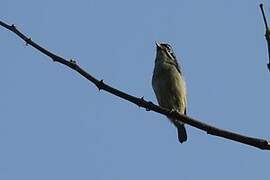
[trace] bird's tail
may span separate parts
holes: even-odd
[[[186,130],[184,124],[180,124],[182,125],[177,125],[178,135],[178,139],[180,143],[182,143],[186,141],[187,141],[187,135]]]

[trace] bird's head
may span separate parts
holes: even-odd
[[[156,61],[171,61],[176,62],[176,58],[171,46],[169,44],[165,43],[157,43],[156,41]]]
[[[156,51],[157,51],[156,55],[155,64],[157,65],[162,64],[173,65],[178,71],[178,72],[182,74],[182,71],[180,66],[177,61],[176,57],[172,49],[172,48],[169,44],[165,43],[157,43],[156,41]]]

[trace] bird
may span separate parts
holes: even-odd
[[[173,51],[171,46],[167,43],[156,43],[156,51],[155,64],[152,79],[152,86],[157,99],[159,105],[164,108],[168,109],[172,111],[176,111],[182,114],[186,115],[187,111],[187,99],[186,84],[184,79],[183,72],[181,67],[178,63],[175,55]],[[168,117],[168,118],[176,127],[178,131],[178,139],[180,143],[187,141],[187,135],[184,123],[177,121],[176,123],[175,119]]]

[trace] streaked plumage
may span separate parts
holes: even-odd
[[[181,113],[186,114],[187,100],[185,80],[184,79],[181,67],[179,66],[175,56],[171,47],[169,44],[162,43],[160,44],[156,43],[157,48],[157,52],[155,62],[155,66],[153,75],[152,80],[152,86],[156,95],[156,97],[160,106],[171,110],[175,110]],[[174,123],[173,119],[170,119],[178,129],[178,138],[181,143],[187,140],[187,136],[185,128],[183,123],[179,124]]]

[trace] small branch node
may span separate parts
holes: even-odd
[[[77,64],[75,60],[71,59],[70,60],[69,62],[75,65]]]
[[[146,111],[151,111],[151,109],[149,107],[153,106],[155,104],[153,102],[149,101],[147,102],[149,106],[147,108],[146,106]]]
[[[26,44],[24,45],[28,46],[31,41],[32,41],[31,38],[26,38],[28,39],[25,39]]]
[[[99,81],[96,86],[97,86],[99,91],[101,90],[103,85],[104,85],[104,80],[103,79]]]
[[[143,95],[141,98],[140,97],[138,103],[136,103],[139,108],[143,106],[140,105],[145,102],[144,97]],[[142,103],[142,101],[143,101],[143,102]]]

